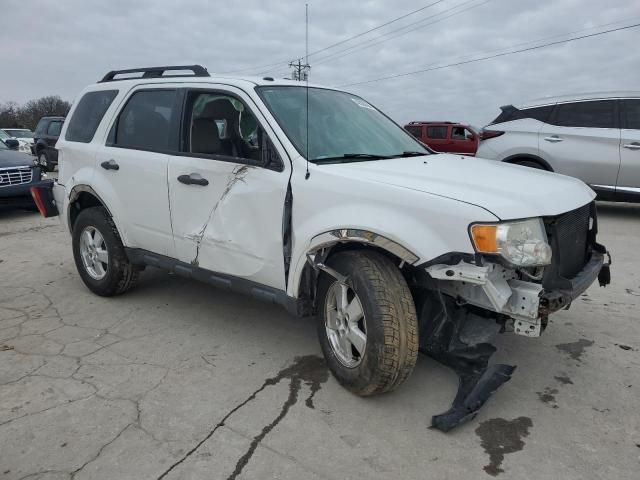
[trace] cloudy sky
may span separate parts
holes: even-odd
[[[57,94],[71,101],[85,85],[94,82],[111,69],[153,65],[201,63],[214,73],[241,70],[240,74],[288,75],[287,61],[305,55],[304,1],[282,0],[238,0],[234,2],[210,0],[2,0],[0,102],[11,100],[21,102],[44,95]],[[310,56],[312,82],[328,85],[342,85],[447,64],[640,22],[640,0],[453,0],[431,1],[401,0],[309,0],[310,15],[309,42],[312,53],[429,4],[437,4],[361,37]],[[640,27],[597,37],[490,60],[346,88],[367,98],[400,122],[416,119],[456,120],[482,126],[496,116],[499,106],[549,95],[568,93],[640,88]]]

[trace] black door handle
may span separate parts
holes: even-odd
[[[202,177],[198,174],[192,173],[188,175],[181,175],[178,177],[178,181],[184,184],[190,185],[194,185],[207,186],[209,183],[207,179]]]
[[[101,167],[107,170],[119,170],[119,165],[114,161],[116,160],[110,159],[112,160],[101,162]]]

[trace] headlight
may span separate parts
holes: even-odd
[[[499,254],[514,265],[526,267],[547,265],[551,262],[552,251],[547,239],[542,219],[538,218],[495,224],[473,224],[470,228],[470,234],[477,252],[484,253]]]

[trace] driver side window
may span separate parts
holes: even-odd
[[[196,156],[212,157],[218,160],[246,163],[276,170],[281,170],[282,162],[273,145],[253,114],[242,101],[233,96],[215,92],[203,92],[193,91],[188,93],[186,106],[185,136],[183,144],[183,151]],[[238,162],[241,158],[245,162]]]

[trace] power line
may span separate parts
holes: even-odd
[[[311,56],[343,44],[377,30],[391,24],[427,9],[446,0],[438,0],[408,13],[398,17],[372,28],[320,49],[307,54]],[[243,68],[219,73],[223,74],[234,73],[261,69],[271,67],[278,66],[289,63],[290,59],[263,65]],[[267,73],[271,70],[268,70],[262,73]]]
[[[570,42],[624,30],[640,26],[640,23],[626,26],[571,38],[543,44],[531,47],[491,55],[474,59],[467,60],[429,68],[382,77],[346,84],[339,85],[336,87],[343,87],[367,84],[386,80],[408,76],[461,65],[468,64],[491,59],[523,52],[535,50],[551,46]]]
[[[436,14],[427,17],[419,21],[408,24],[402,27],[388,32],[375,38],[364,41],[352,46],[338,51],[324,57],[315,62],[315,66],[321,64],[347,56],[351,54],[371,47],[406,34],[440,22],[451,17],[468,11],[472,9],[483,5],[492,0],[485,0],[473,5],[468,5],[477,0],[468,0]],[[465,6],[470,6],[461,9],[443,17],[435,20],[426,24],[422,24],[426,21]],[[412,26],[416,27],[405,31],[405,29]],[[397,35],[389,36],[400,31]]]
[[[632,21],[640,20],[640,18],[633,18],[631,19],[619,20],[589,27],[579,29],[568,32],[543,37],[509,46],[491,50],[480,52],[459,56],[454,59],[455,61],[466,59],[480,55],[489,55],[495,52],[501,52],[515,48],[545,41],[561,37],[564,37],[582,32],[598,29]],[[428,68],[439,63],[437,61],[424,66]],[[407,94],[413,90],[406,90]]]
[[[403,19],[420,12],[425,10],[431,7],[443,2],[445,0],[439,0],[434,2],[401,16],[370,29],[325,47],[308,54],[310,56],[317,54],[348,42],[354,39],[358,38]]]

